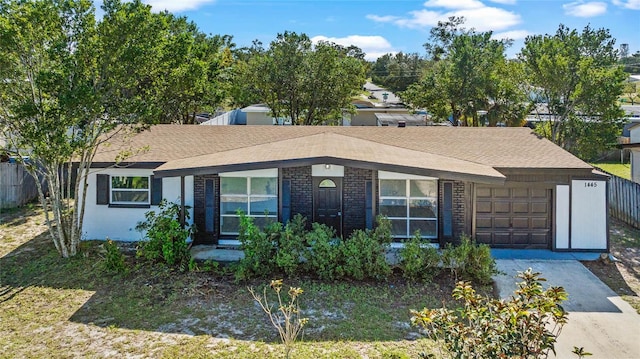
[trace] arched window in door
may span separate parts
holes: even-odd
[[[336,184],[333,180],[329,179],[325,179],[320,182],[318,187],[321,188],[336,188]]]

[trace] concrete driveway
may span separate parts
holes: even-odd
[[[542,286],[563,286],[570,297],[562,304],[569,313],[569,319],[558,338],[556,345],[557,358],[577,358],[571,352],[574,346],[581,347],[594,355],[588,358],[616,359],[629,358],[640,358],[640,317],[632,307],[609,288],[578,261],[573,260],[497,259],[496,263],[499,270],[504,273],[494,277],[501,298],[509,298],[516,288],[515,283],[520,281],[516,276],[518,271],[523,271],[529,268],[541,273],[547,280]]]

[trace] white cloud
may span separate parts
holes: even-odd
[[[492,2],[502,4],[508,5],[512,5],[516,4],[516,0],[489,0]]]
[[[524,39],[528,36],[532,34],[531,33],[525,30],[509,30],[511,31],[507,31],[498,33],[495,33],[491,36],[495,39],[502,40],[508,39],[515,40],[519,40]]]
[[[395,16],[388,15],[386,16],[381,16],[371,14],[367,15],[366,16],[367,19],[372,20],[376,22],[392,22],[399,19],[399,17]]]
[[[211,3],[216,0],[150,0],[143,0],[144,3],[152,6],[153,11],[162,11],[166,10],[170,12],[177,12],[196,9],[205,4]]]
[[[408,17],[367,15],[368,19],[378,22],[391,23],[400,27],[415,28],[417,29],[436,26],[439,21],[447,21],[449,17],[453,16],[464,17],[465,21],[464,27],[469,28],[473,28],[479,31],[498,31],[507,29],[522,22],[520,15],[500,8],[487,6],[475,0],[460,0],[456,1],[438,0],[430,0],[423,4],[429,8],[437,8],[435,9],[423,9],[410,12]]]
[[[566,15],[578,17],[592,17],[600,15],[606,13],[607,8],[607,4],[603,2],[590,2],[576,1],[571,3],[565,4],[563,6]]]
[[[471,9],[485,7],[480,1],[476,0],[430,0],[424,3],[424,7],[437,7],[451,9]]]
[[[389,53],[395,53],[397,52],[385,38],[381,36],[374,36],[352,35],[340,38],[334,37],[328,37],[320,35],[312,37],[311,39],[313,43],[317,43],[321,41],[326,41],[335,43],[344,46],[354,45],[360,48],[366,54],[365,58],[368,60],[374,60],[383,55]]]
[[[621,0],[613,0],[614,5],[633,10],[640,10],[640,0],[625,0],[627,1]]]

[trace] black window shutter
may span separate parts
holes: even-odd
[[[450,238],[453,236],[453,183],[449,182],[445,182],[443,185],[443,193],[442,216],[442,231],[443,237]]]
[[[373,229],[373,220],[374,216],[373,211],[373,182],[369,180],[365,182],[365,190],[366,224],[366,229]]]
[[[155,178],[152,174],[151,179],[151,205],[159,205],[162,199],[162,178]]]
[[[282,200],[282,213],[281,215],[282,223],[286,224],[291,218],[291,180],[282,180],[282,192],[281,196]]]
[[[205,232],[210,233],[214,233],[215,202],[215,192],[214,180],[208,179],[205,182]]]
[[[110,176],[106,174],[97,174],[97,178],[96,182],[97,184],[96,189],[97,187],[96,198],[96,204],[101,205],[109,205],[109,182]]]

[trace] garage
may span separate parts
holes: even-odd
[[[552,237],[551,207],[552,199],[552,189],[541,187],[500,187],[476,186],[475,206],[476,210],[475,233],[476,240],[480,243],[484,243],[496,248],[538,248],[549,249]]]

